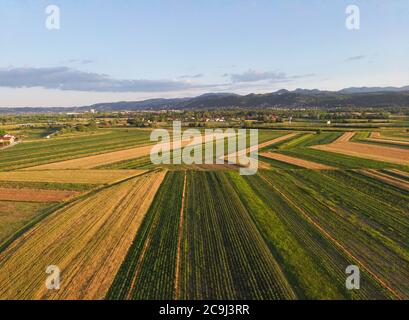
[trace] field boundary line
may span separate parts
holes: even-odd
[[[357,170],[357,172],[367,177],[369,177],[385,183],[387,184],[403,190],[409,190],[409,182],[403,180],[387,174],[375,170],[371,170],[367,169],[368,170]]]
[[[234,156],[236,157],[243,156],[256,150],[259,152],[261,150],[265,148],[278,143],[284,141],[288,140],[297,135],[299,134],[295,132],[294,133],[290,133],[283,136],[278,137],[258,144],[258,145],[247,147],[249,148],[239,150],[229,154],[225,155],[223,155],[220,159],[226,160],[230,157]]]
[[[147,251],[150,246],[152,240],[150,237],[146,242],[141,253],[141,255],[138,260],[137,267],[133,276],[132,281],[130,287],[129,285],[130,290],[128,291],[126,299],[129,300],[131,300],[133,292],[134,292],[134,287],[139,275],[140,271],[142,267],[142,263],[144,259],[145,255]]]
[[[184,179],[184,185],[183,190],[181,207],[180,214],[179,229],[178,234],[178,243],[176,261],[175,282],[175,300],[179,300],[180,290],[180,263],[182,239],[183,235],[184,219],[184,214],[185,200],[187,181],[187,174],[185,170]]]
[[[273,187],[273,189],[277,192],[294,207],[314,226],[326,237],[331,241],[338,247],[348,256],[352,259],[358,264],[376,280],[380,284],[396,297],[400,300],[403,300],[403,298],[383,280],[379,276],[374,273],[362,262],[356,257],[344,246],[315,221],[306,213],[306,211],[301,208],[297,205],[287,196],[283,193],[269,181],[263,177],[266,182]]]
[[[315,162],[283,154],[274,152],[262,152],[264,153],[260,153],[260,156],[265,158],[270,159],[297,166],[301,168],[317,170],[338,170],[338,168]]]

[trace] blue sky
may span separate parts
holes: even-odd
[[[364,0],[360,1],[322,0],[138,0],[48,0],[1,0],[0,21],[0,106],[64,106],[83,105],[105,101],[136,100],[157,97],[173,97],[190,96],[208,92],[234,92],[244,94],[252,92],[271,92],[279,89],[312,88],[335,90],[351,86],[398,86],[409,85],[409,2],[405,0]],[[359,5],[361,15],[360,30],[349,31],[345,26],[345,8],[351,4]],[[45,8],[52,3],[60,8],[60,30],[48,30],[45,26],[46,15]]]

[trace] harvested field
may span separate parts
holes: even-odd
[[[314,146],[312,148],[320,150],[343,154],[353,156],[375,160],[393,163],[403,165],[409,165],[409,150],[407,150],[389,147],[362,143],[350,142],[338,142],[327,145]]]
[[[150,173],[104,189],[83,199],[72,203],[53,213],[19,238],[0,254],[0,299],[103,299],[113,281],[116,274],[155,195],[161,184],[166,173],[162,172]],[[44,272],[49,265],[58,265],[63,275],[60,291],[48,291],[44,282],[48,275]]]
[[[332,170],[336,169],[336,168],[326,165],[310,161],[297,158],[277,153],[268,152],[259,154],[263,157],[286,163],[300,167],[309,169],[322,170]]]
[[[85,184],[98,184],[113,183],[118,181],[145,173],[147,171],[141,170],[51,170],[49,171],[28,171],[6,172],[0,172],[0,181],[27,182],[39,182],[62,183]]]
[[[348,142],[353,138],[356,133],[354,132],[347,132],[345,133],[340,137],[333,142],[334,144],[337,143],[341,143]]]
[[[30,189],[22,189],[4,188],[0,188],[0,202],[5,200],[9,201],[46,202],[55,202],[67,200],[80,194],[79,192],[74,191],[52,190]]]

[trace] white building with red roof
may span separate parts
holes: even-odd
[[[13,144],[15,142],[15,138],[14,136],[9,134],[4,134],[6,135],[0,135],[0,144],[7,145]]]

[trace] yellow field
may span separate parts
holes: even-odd
[[[88,184],[98,184],[113,183],[127,178],[145,173],[147,171],[141,170],[49,170],[47,171],[24,171],[4,172],[0,172],[0,181],[25,182],[38,182],[61,183]]]
[[[103,299],[115,276],[156,193],[167,172],[152,172],[105,189],[83,200],[76,202],[55,212],[18,239],[0,255],[0,299]],[[61,271],[61,290],[49,291],[44,284],[48,275],[45,271],[49,265],[57,265]]]

